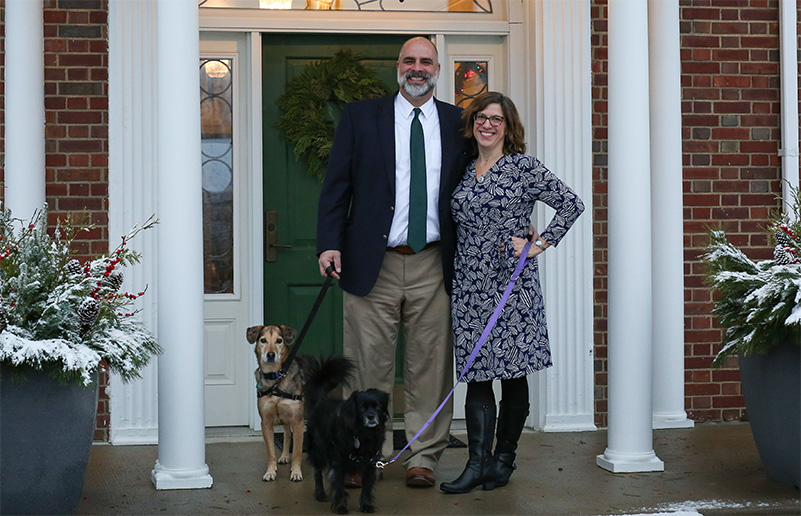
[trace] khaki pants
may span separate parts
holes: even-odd
[[[356,361],[357,369],[352,388],[358,390],[377,388],[392,394],[395,376],[396,341],[401,326],[405,337],[404,380],[405,411],[404,415],[406,440],[410,441],[439,406],[453,385],[453,354],[449,296],[444,289],[440,251],[437,246],[412,255],[402,255],[391,251],[387,252],[376,284],[367,296],[361,297],[343,293],[344,319],[344,355]],[[409,448],[413,455],[404,462],[405,468],[418,467],[435,468],[442,453],[447,446],[453,411],[452,398],[431,424]],[[384,461],[393,457],[392,432],[390,424],[382,453]],[[390,416],[393,411],[390,397]]]

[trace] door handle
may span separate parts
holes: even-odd
[[[268,262],[276,262],[278,258],[278,249],[283,248],[287,249],[292,247],[292,245],[284,244],[278,244],[277,224],[278,214],[277,210],[266,210],[264,218],[264,259]]]

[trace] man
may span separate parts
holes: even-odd
[[[400,328],[405,336],[404,388],[406,440],[411,441],[447,395],[452,385],[453,355],[449,300],[455,244],[455,229],[450,213],[450,195],[464,173],[467,156],[466,142],[459,133],[461,109],[432,98],[440,68],[436,48],[427,38],[414,37],[402,45],[397,66],[399,93],[389,97],[354,102],[344,108],[336,133],[319,202],[317,242],[321,275],[333,263],[343,294],[345,355],[356,361],[358,371],[352,387],[356,389],[377,388],[392,393],[395,374],[395,347]],[[415,487],[435,486],[434,470],[448,441],[453,406],[451,401],[411,446],[412,456],[405,461],[407,485]],[[393,455],[391,426],[383,450],[385,460]],[[425,183],[420,191],[420,177]]]

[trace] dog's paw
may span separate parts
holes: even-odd
[[[270,469],[263,475],[262,480],[265,481],[272,481],[276,480],[276,471],[272,469]]]
[[[279,456],[278,463],[281,464],[286,464],[290,462],[290,456],[288,455],[284,456],[283,454],[280,458]]]
[[[290,480],[294,482],[298,482],[303,480],[302,472],[298,471],[292,471],[290,475]]]
[[[338,505],[332,507],[332,512],[336,513],[337,514],[348,514],[349,512],[347,505]]]
[[[376,512],[376,506],[371,504],[362,504],[360,507],[360,512],[367,513],[372,513]]]

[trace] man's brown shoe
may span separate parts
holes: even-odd
[[[360,474],[356,473],[357,474],[350,474],[345,476],[344,481],[344,486],[347,488],[358,488],[362,487],[362,478]],[[379,469],[376,473],[377,480],[383,480],[383,471]]]
[[[344,479],[344,486],[347,488],[358,488],[362,487],[362,479],[361,475],[357,474],[352,474],[350,475],[346,475]]]
[[[422,467],[413,467],[408,469],[406,475],[406,485],[410,487],[433,487],[436,483],[433,471],[431,469]]]

